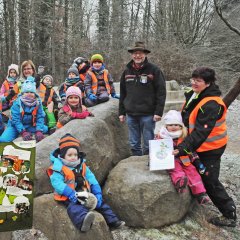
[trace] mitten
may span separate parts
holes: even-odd
[[[111,93],[112,98],[120,99],[120,95],[115,93]]]
[[[97,199],[97,204],[96,208],[100,208],[103,202],[102,196],[102,192],[99,184],[94,184],[96,185],[91,185],[91,191],[95,196]]]
[[[94,102],[97,100],[97,96],[94,94],[90,93],[88,96],[89,99]]]
[[[10,101],[15,95],[15,91],[12,89],[11,89],[9,94],[8,95],[7,97],[6,95],[6,101]]]
[[[24,141],[27,141],[32,140],[32,134],[29,132],[25,130],[24,129],[21,133],[21,135]]]
[[[36,131],[35,136],[36,141],[38,142],[42,140],[43,138],[44,140],[44,136],[42,132],[40,131]]]
[[[63,191],[62,195],[66,196],[66,198],[67,196],[70,202],[77,203],[78,200],[76,196],[76,191],[75,191],[68,186],[66,186]]]

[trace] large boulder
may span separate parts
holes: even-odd
[[[178,222],[186,215],[191,203],[191,197],[188,191],[182,194],[177,193],[172,184],[169,176],[166,171],[156,171],[150,172],[147,165],[148,161],[148,156],[144,156],[140,157],[131,157],[120,162],[117,165],[110,173],[104,186],[104,195],[105,199],[116,213],[118,214],[120,218],[126,221],[127,226],[149,228],[156,228]]]
[[[107,240],[111,240],[112,236],[106,223],[102,215],[94,211],[95,215],[95,220],[91,229],[91,230],[85,233],[81,232],[76,228],[75,228],[67,214],[66,208],[62,205],[55,202],[53,198],[53,194],[47,194],[35,198],[34,206],[34,227],[41,230],[45,235],[49,239],[61,239],[72,240],[79,239],[92,240],[92,239],[96,240],[100,240],[104,239]]]
[[[115,166],[117,162],[129,156],[130,155],[128,143],[127,129],[126,124],[119,123],[118,114],[118,100],[114,99],[110,99],[110,101],[89,109],[94,113],[95,117],[89,117],[82,120],[72,120],[63,127],[37,144],[36,153],[36,172],[35,191],[37,196],[52,191],[46,171],[50,164],[49,157],[50,152],[57,148],[59,143],[59,139],[66,133],[70,133],[80,140],[83,151],[85,151],[87,155],[87,163],[95,174],[99,182],[102,183],[106,178],[110,170]]]

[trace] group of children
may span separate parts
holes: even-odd
[[[114,98],[119,98],[115,91],[112,78],[104,64],[102,55],[96,54],[91,57],[91,62],[81,57],[75,59],[72,65],[67,72],[67,77],[64,83],[62,83],[59,89],[59,97],[53,87],[53,77],[50,75],[43,76],[44,69],[41,65],[37,71],[31,59],[23,62],[20,69],[20,76],[18,65],[12,63],[8,68],[7,76],[1,87],[0,92],[0,142],[8,142],[12,141],[20,135],[22,136],[23,140],[31,140],[34,133],[36,141],[41,141],[44,137],[44,133],[52,134],[56,129],[61,127],[73,119],[82,119],[93,115],[85,106],[90,107],[100,103],[108,101],[110,95]],[[1,112],[10,108],[10,114],[9,119]]]

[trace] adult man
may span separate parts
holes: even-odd
[[[132,155],[136,155],[139,156],[149,154],[149,140],[154,139],[154,134],[155,122],[160,120],[163,112],[166,96],[166,89],[164,76],[159,68],[155,65],[148,62],[147,55],[150,51],[145,48],[144,42],[136,42],[133,48],[128,49],[128,52],[131,53],[132,60],[127,65],[121,77],[120,84],[119,120],[124,123],[127,114],[127,121],[129,133],[129,142],[131,147]],[[143,147],[142,149],[141,142],[143,136]]]

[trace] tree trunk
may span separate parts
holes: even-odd
[[[230,90],[224,97],[223,100],[227,108],[229,107],[231,103],[235,100],[240,93],[240,76],[235,84]]]

